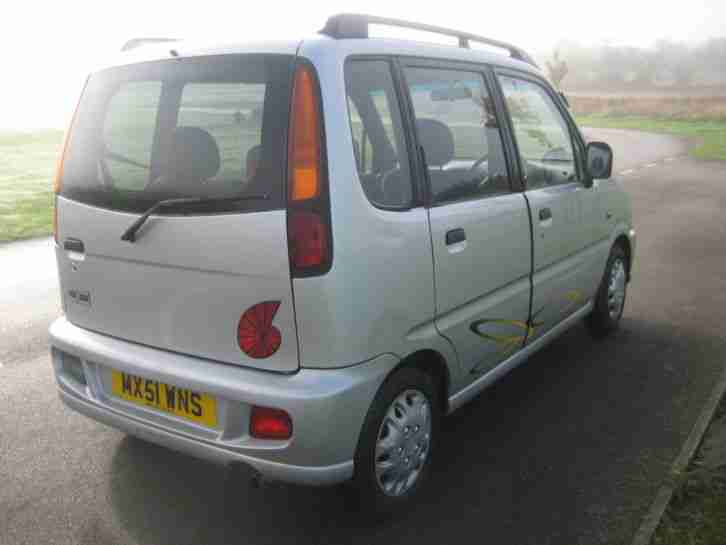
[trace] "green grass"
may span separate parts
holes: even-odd
[[[679,485],[661,523],[652,539],[652,545],[715,545],[726,544],[726,466],[713,470],[704,469],[698,454],[686,473],[678,478]],[[716,419],[726,417],[726,397],[717,411]]]
[[[691,154],[696,158],[710,160],[726,160],[726,120],[706,120],[702,121],[690,120],[664,119],[632,116],[577,115],[578,125],[590,127],[630,129],[671,134],[678,136],[690,137],[698,139],[702,142],[691,150]]]
[[[0,132],[0,243],[21,239],[47,235],[52,231],[52,181],[59,150],[62,140],[62,131],[54,130],[43,130],[31,132]]]

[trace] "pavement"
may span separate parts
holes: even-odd
[[[0,424],[0,544],[264,544],[383,543],[437,545],[467,541],[522,545],[629,543],[726,364],[726,255],[722,241],[726,239],[726,163],[695,161],[685,156],[686,144],[675,138],[623,131],[590,131],[588,137],[611,142],[616,154],[616,168],[632,197],[639,238],[635,268],[621,329],[607,340],[595,341],[579,325],[445,421],[431,485],[419,504],[399,520],[374,524],[359,513],[353,497],[342,488],[314,489],[285,486],[255,488],[221,468],[137,440],[66,410],[57,399],[46,346],[45,328],[58,310],[54,264],[48,240],[0,247]]]
[[[58,287],[58,277],[52,239],[45,238],[0,245],[0,366],[31,359],[36,356],[47,353],[47,329],[52,320],[60,314],[60,299]]]

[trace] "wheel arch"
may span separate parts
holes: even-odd
[[[420,349],[404,357],[400,362],[389,374],[389,376],[402,368],[411,367],[416,368],[426,373],[434,379],[436,383],[438,393],[440,397],[439,401],[442,414],[447,414],[448,410],[448,400],[451,382],[451,371],[444,356],[439,352],[433,349]]]

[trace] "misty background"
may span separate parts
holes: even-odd
[[[66,125],[77,103],[83,83],[90,72],[116,60],[125,41],[141,37],[170,37],[217,45],[276,39],[293,40],[313,36],[331,15],[343,12],[366,13],[449,27],[516,44],[530,52],[550,79],[566,93],[580,127],[639,130],[688,137],[699,144],[690,152],[698,158],[726,160],[726,2],[722,0],[692,0],[681,2],[610,0],[606,3],[581,0],[454,2],[391,2],[387,0],[313,0],[306,2],[233,3],[217,0],[191,3],[180,0],[125,0],[121,2],[28,0],[3,4],[0,50],[0,243],[49,234],[52,228],[52,181]],[[375,26],[370,35],[455,44],[454,38]]]
[[[127,0],[120,2],[27,0],[3,5],[3,29],[0,33],[0,59],[2,63],[2,84],[0,88],[0,128],[64,127],[76,102],[81,85],[90,70],[114,56],[129,38],[149,36],[166,36],[220,42],[299,38],[310,35],[322,27],[328,16],[342,12],[359,12],[412,20],[459,29],[519,44],[540,60],[543,68],[556,49],[569,68],[562,84],[566,90],[627,90],[676,89],[668,84],[677,81],[695,91],[695,86],[724,84],[723,40],[726,36],[726,3],[721,0],[694,0],[687,2],[611,0],[606,3],[568,0],[460,3],[422,2],[392,2],[384,0],[315,0],[302,3],[281,2],[235,3],[213,0],[197,3],[174,0]],[[405,37],[399,30],[389,35]]]

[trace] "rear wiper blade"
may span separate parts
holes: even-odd
[[[220,203],[253,200],[266,200],[270,197],[266,194],[257,194],[255,195],[244,195],[232,197],[194,197],[166,199],[157,202],[142,214],[121,236],[121,241],[127,241],[132,243],[136,241],[136,235],[138,231],[151,215],[160,209],[180,205],[197,204]]]

